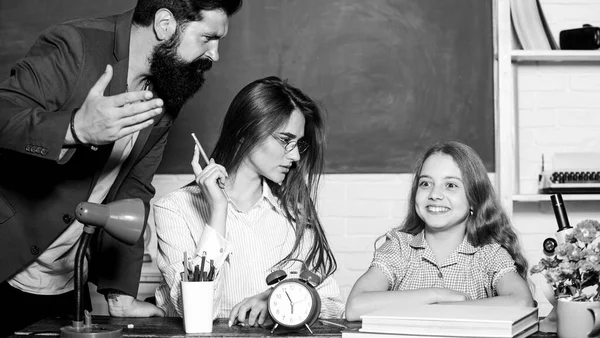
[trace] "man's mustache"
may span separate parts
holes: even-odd
[[[213,62],[210,58],[206,57],[199,57],[199,58],[193,61],[189,64],[189,67],[201,73],[205,72],[211,69],[212,67]]]

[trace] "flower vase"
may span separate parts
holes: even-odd
[[[550,304],[552,305],[552,309],[548,315],[544,318],[539,321],[539,331],[543,332],[556,333],[557,331],[557,312],[556,314],[557,300],[554,290],[551,284],[549,283],[539,275],[535,275],[531,277],[535,281],[536,277],[539,281],[537,284]]]
[[[567,338],[600,337],[600,302],[582,302],[559,299],[556,306],[557,318],[557,334],[559,338]],[[593,331],[593,335],[588,337],[588,334]]]
[[[539,332],[556,333],[557,331],[557,320],[556,305],[554,305],[554,306],[549,314],[544,318],[540,319],[539,324]]]

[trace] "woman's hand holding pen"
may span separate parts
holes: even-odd
[[[199,162],[200,156],[200,150],[197,144],[194,149],[194,156],[191,164],[195,175],[195,181],[200,188],[211,208],[211,219],[209,225],[216,229],[221,235],[225,235],[225,224],[227,212],[228,199],[224,191],[219,182],[224,182],[228,175],[224,167],[215,163],[212,158],[203,169]]]
[[[212,207],[225,206],[227,205],[227,198],[219,181],[224,182],[228,175],[224,167],[216,163],[211,158],[203,169],[198,160],[200,158],[198,145],[194,149],[194,156],[191,164],[194,172],[196,182],[200,187],[207,198]]]

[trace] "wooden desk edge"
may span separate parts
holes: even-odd
[[[182,318],[168,317],[136,318],[120,318],[104,316],[95,316],[91,319],[94,324],[115,326],[123,328],[123,337],[187,337],[192,336],[215,337],[317,337],[341,337],[344,330],[352,331],[357,330],[363,325],[360,321],[351,322],[341,319],[328,319],[328,321],[344,327],[333,325],[324,325],[319,319],[311,328],[315,335],[311,335],[307,330],[296,333],[281,334],[276,331],[273,335],[269,329],[257,327],[246,327],[238,326],[228,327],[227,320],[223,318],[214,320],[213,332],[209,334],[186,334],[183,327],[183,322]],[[60,328],[72,324],[70,319],[45,319],[31,325],[24,329],[17,332],[12,337],[23,337],[24,335],[36,337],[51,337],[60,335]],[[536,332],[529,338],[557,338],[555,333]],[[127,329],[129,324],[133,324],[133,328]]]

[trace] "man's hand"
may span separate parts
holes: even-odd
[[[152,99],[153,94],[149,91],[139,91],[123,93],[113,96],[104,96],[104,92],[113,77],[113,68],[108,64],[106,70],[90,90],[82,106],[76,113],[74,121],[75,132],[82,143],[100,145],[111,143],[123,137],[131,134],[150,126],[155,122],[151,119],[162,112],[163,101],[158,98]],[[74,142],[68,138],[66,143]]]
[[[138,300],[129,295],[109,293],[106,298],[107,298],[109,314],[114,317],[164,317],[165,315],[164,311],[156,306],[150,303]]]

